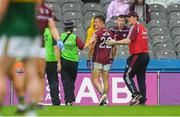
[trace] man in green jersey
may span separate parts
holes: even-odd
[[[5,77],[9,77],[12,81],[14,81],[13,70],[13,66],[15,62],[16,58],[22,58],[24,63],[26,82],[27,80],[27,93],[28,91],[30,101],[32,105],[36,104],[38,97],[37,97],[39,86],[37,68],[35,63],[36,59],[39,55],[40,49],[40,43],[38,27],[37,27],[35,15],[36,6],[39,1],[37,0],[1,0],[0,9],[0,104],[1,106],[3,101],[3,97],[5,94]],[[18,82],[14,82],[14,86],[18,86]],[[19,97],[19,101],[22,96],[18,94],[17,94]]]
[[[58,75],[57,71],[60,71],[61,70],[61,66],[58,63],[62,62],[60,60],[60,54],[59,49],[57,45],[55,40],[54,40],[52,36],[51,31],[49,28],[45,28],[44,33],[44,41],[46,53],[46,58],[45,56],[46,62],[46,72],[49,85],[50,89],[50,93],[52,102],[52,105],[56,105],[56,106],[60,105],[59,90],[59,86]]]
[[[60,35],[56,26],[56,22],[54,22],[58,20],[55,15],[54,15],[52,10],[45,4],[44,0],[42,0],[42,4],[39,7],[37,11],[37,16],[36,16],[40,32],[41,42],[41,50],[40,55],[37,61],[38,70],[40,78],[39,81],[40,79],[40,84],[39,84],[41,88],[40,89],[40,93],[38,94],[39,96],[39,101],[38,105],[43,105],[44,93],[44,87],[45,89],[44,81],[45,71],[46,63],[45,59],[46,53],[44,45],[45,40],[43,34],[44,36],[44,32],[46,28],[49,28],[52,34],[53,39],[58,40],[60,39]]]

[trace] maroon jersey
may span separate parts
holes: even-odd
[[[53,14],[53,13],[49,7],[48,7],[44,4],[40,6],[38,10],[36,18],[37,18],[39,28],[41,36],[42,41],[42,45],[44,48],[44,42],[43,35],[45,28],[49,27],[48,26],[48,20],[51,18],[55,20],[56,18]]]
[[[40,31],[41,35],[43,35],[44,31],[45,28],[48,27],[48,20],[49,18],[53,18],[54,19],[53,13],[52,13],[51,9],[50,9],[45,5],[41,5],[39,8],[37,15],[37,19]]]
[[[110,27],[110,31],[113,33],[114,33],[116,41],[117,40],[121,40],[126,38],[129,32],[129,28],[130,27],[124,26],[122,30],[118,30],[120,29],[116,26],[111,28]]]
[[[106,40],[112,40],[114,38],[114,34],[109,31],[107,30],[109,29],[103,28],[100,29],[95,32],[96,37],[97,35],[97,40],[94,50],[93,58],[93,62],[96,62],[102,64],[110,64],[110,57],[112,46],[107,45],[105,44]]]

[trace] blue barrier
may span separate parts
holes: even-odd
[[[148,67],[147,71],[150,72],[180,72],[180,59],[151,59],[149,64]],[[126,63],[126,59],[115,59],[110,72],[124,72],[124,70]],[[79,72],[90,72],[90,70],[88,70],[86,64],[86,60],[85,58],[81,58],[79,64]]]

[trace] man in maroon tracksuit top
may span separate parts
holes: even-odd
[[[138,20],[138,14],[135,12],[130,12],[128,16],[128,20],[130,25],[132,25],[132,26],[126,39],[125,39],[118,41],[110,40],[112,41],[107,41],[106,44],[111,45],[129,45],[130,55],[130,56],[127,60],[127,64],[124,75],[124,79],[126,84],[128,88],[132,94],[132,99],[130,103],[130,105],[134,105],[135,104],[139,101],[139,105],[145,105],[146,99],[146,88],[145,75],[148,63],[149,63],[148,44],[148,36],[146,28],[136,20]],[[137,80],[139,88],[139,92],[137,89],[134,82],[133,78],[136,74],[137,78]]]
[[[105,44],[106,40],[110,40],[114,39],[114,34],[109,31],[109,30],[105,28],[105,18],[102,16],[100,15],[95,17],[94,25],[97,31],[94,34],[91,40],[90,48],[88,56],[88,63],[92,57],[93,66],[92,67],[92,81],[98,91],[101,95],[101,97],[99,105],[101,106],[106,104],[106,101],[108,93],[109,87],[109,82],[108,84],[110,66],[114,58],[115,54],[115,46],[110,46]],[[102,89],[102,86],[99,80],[101,74],[102,76],[104,87],[104,89]]]

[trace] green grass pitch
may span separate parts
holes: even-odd
[[[58,106],[47,106],[42,109],[38,109],[37,112],[39,116],[180,116],[180,106],[102,106],[104,107],[96,106]],[[14,107],[6,106],[8,107],[3,107],[2,111],[2,115],[7,116],[16,116],[14,113],[16,108]]]

